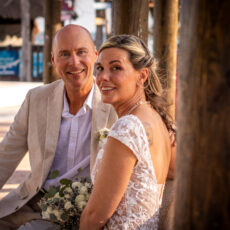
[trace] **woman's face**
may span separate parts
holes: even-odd
[[[129,57],[128,52],[122,49],[118,48],[105,48],[99,55],[96,65],[97,74],[96,75],[96,82],[100,89],[102,97],[102,102],[112,104],[116,109],[116,106],[122,105],[129,102],[137,93],[137,82],[140,75],[140,72],[134,69],[131,62],[129,61]]]

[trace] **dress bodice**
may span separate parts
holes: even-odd
[[[115,212],[109,220],[104,228],[105,229],[117,230],[120,229],[124,230],[139,229],[157,229],[158,219],[158,214],[161,202],[161,198],[160,198],[164,184],[157,184],[156,177],[149,149],[148,139],[142,122],[135,115],[126,115],[116,121],[109,132],[109,136],[116,139],[131,149],[131,150],[137,159],[137,163],[134,168],[127,188],[125,193]],[[105,143],[99,152],[91,175],[93,183],[94,183],[104,152]]]

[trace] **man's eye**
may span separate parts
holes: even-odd
[[[78,55],[84,55],[88,53],[84,50],[80,50],[79,52],[78,50]]]
[[[62,52],[60,56],[67,57],[69,56],[69,53],[67,52],[63,52],[63,54]]]

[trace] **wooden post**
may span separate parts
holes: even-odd
[[[21,59],[21,63],[20,80],[23,81],[31,81],[32,79],[32,74],[31,70],[32,66],[31,60],[32,62],[31,51],[31,40],[30,21],[30,1],[28,0],[22,0],[20,1],[21,13],[21,34],[23,43],[22,44]]]
[[[180,47],[178,61],[179,65],[177,123],[178,125],[176,171],[176,193],[174,211],[174,216],[173,230],[190,230],[194,229],[199,230],[209,229],[220,230],[226,230],[230,229],[229,209],[230,205],[230,121],[230,51],[230,0],[211,1],[207,0],[190,0],[182,1],[181,16],[181,28]]]
[[[62,27],[61,24],[61,19],[60,15],[61,11],[61,0],[46,0],[45,3],[45,41],[44,50],[43,77],[43,82],[46,84],[54,81],[59,78],[55,70],[52,66],[51,60],[52,42],[54,36],[57,31]]]
[[[178,20],[178,0],[155,0],[154,3],[154,56],[159,62],[159,72],[162,78],[162,83],[164,88],[167,88],[168,92],[167,93],[169,103],[173,105],[169,109],[171,115],[175,119],[175,106],[176,84],[176,71],[177,49],[177,42]]]
[[[103,28],[105,25],[105,10],[103,9],[97,9],[96,12],[96,31],[95,44],[97,48],[98,49],[99,49],[103,41]],[[96,0],[96,2],[101,2],[101,0]]]
[[[147,45],[148,37],[148,19],[149,5],[149,1],[147,0],[135,0],[135,4],[133,0],[114,0],[116,1],[112,1],[112,34],[133,34],[139,37],[144,40]]]

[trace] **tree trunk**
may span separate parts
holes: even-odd
[[[31,30],[30,23],[30,1],[28,0],[21,0],[20,4],[21,8],[21,34],[23,43],[22,46],[21,59],[21,63],[20,80],[23,81],[30,81],[32,80],[32,76],[31,69],[32,65],[31,60],[32,62],[31,53],[31,33],[30,28]]]
[[[230,188],[230,160],[229,156],[230,146],[230,121],[229,117],[230,111],[230,32],[230,0],[224,0],[214,1],[204,0],[182,1],[181,16],[181,32],[179,56],[178,105],[177,121],[178,127],[178,139],[176,167],[176,194],[174,210],[174,216],[173,230],[190,230],[194,229],[199,230],[209,229],[224,230],[230,229],[230,220],[229,216],[230,198],[229,194]]]
[[[147,0],[134,0],[136,1],[128,0],[116,0],[112,2],[112,33],[113,35],[118,34],[132,34],[137,36],[141,38],[147,45],[148,37],[148,19],[149,5],[148,7],[149,1]]]
[[[52,44],[53,38],[56,33],[61,27],[61,19],[60,15],[61,11],[61,0],[45,0],[45,40],[44,51],[43,78],[43,82],[46,84],[54,81],[59,78],[59,77],[52,66],[51,58]]]
[[[167,95],[169,103],[173,105],[169,107],[169,111],[173,118],[175,118],[175,107],[176,85],[176,71],[177,49],[177,42],[178,20],[178,0],[155,0],[154,3],[154,56],[159,62],[159,73],[162,79],[162,83],[164,88],[168,89]]]

